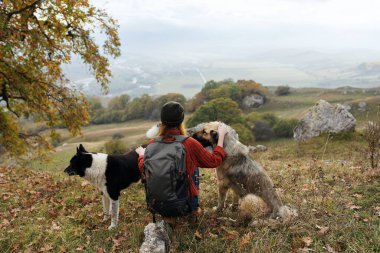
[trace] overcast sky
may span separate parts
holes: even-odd
[[[153,50],[160,47],[195,50],[204,47],[242,47],[247,46],[262,49],[289,48],[297,48],[335,50],[356,48],[357,49],[371,49],[380,50],[380,1],[376,0],[245,0],[179,0],[92,0],[99,6],[105,9],[115,18],[119,21],[123,47],[130,50]]]

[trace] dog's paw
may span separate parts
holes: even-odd
[[[112,229],[116,228],[116,225],[112,224],[108,227],[108,230],[112,230]]]

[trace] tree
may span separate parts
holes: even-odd
[[[194,126],[202,122],[217,121],[221,121],[229,125],[234,124],[243,123],[242,111],[239,109],[238,104],[234,101],[228,98],[218,98],[211,101],[199,107],[193,114],[189,119],[186,124],[190,127]]]
[[[118,96],[111,99],[108,103],[108,108],[112,110],[122,110],[127,108],[127,105],[130,100],[130,96],[126,94],[120,96]]]
[[[275,94],[278,96],[284,96],[289,94],[290,92],[290,87],[288,86],[278,86],[275,91]]]
[[[51,136],[55,136],[54,127],[64,124],[73,135],[80,133],[80,127],[88,122],[88,106],[84,97],[80,92],[67,87],[68,82],[61,68],[62,64],[69,64],[73,55],[80,58],[90,68],[103,91],[107,93],[107,86],[111,74],[108,60],[106,56],[116,57],[120,55],[119,47],[120,43],[117,31],[118,26],[115,20],[109,17],[104,10],[98,9],[89,4],[88,0],[14,0],[10,1],[3,1],[0,8],[0,143],[7,151],[15,153],[24,153],[28,147],[46,147],[47,143],[45,138],[41,135],[31,135],[19,126],[18,118],[26,118],[45,122],[51,130]],[[105,34],[105,39],[101,50],[94,38],[94,27],[99,27],[101,32]]]

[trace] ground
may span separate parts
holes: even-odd
[[[269,173],[282,197],[284,203],[298,209],[299,217],[290,223],[268,222],[261,224],[259,215],[253,214],[254,220],[247,225],[235,224],[232,220],[238,219],[238,213],[229,209],[219,216],[211,208],[217,204],[217,184],[214,169],[201,169],[201,205],[204,211],[197,222],[178,221],[173,234],[171,252],[306,252],[310,251],[323,252],[380,252],[380,178],[378,172],[369,170],[362,153],[364,143],[355,135],[352,140],[334,139],[327,141],[327,135],[302,144],[286,139],[265,143],[268,147],[268,152],[253,154],[254,158],[262,164]],[[81,178],[67,176],[63,174],[64,164],[38,168],[34,162],[32,168],[0,168],[1,199],[0,206],[0,248],[6,252],[137,252],[142,242],[144,226],[151,221],[151,215],[146,211],[142,184],[138,183],[123,192],[121,200],[120,225],[112,231],[107,230],[109,221],[103,223],[102,218],[101,196],[98,191]],[[73,154],[75,150],[68,152]]]
[[[263,220],[259,213],[252,213],[253,220],[247,224],[235,223],[239,212],[228,209],[221,214],[217,214],[211,210],[217,203],[217,183],[214,169],[201,169],[201,193],[200,200],[203,211],[197,222],[177,221],[172,238],[171,252],[380,252],[380,170],[370,170],[365,151],[365,143],[359,127],[358,132],[348,136],[333,136],[325,135],[300,144],[291,139],[282,139],[261,143],[268,147],[268,151],[252,154],[253,158],[262,164],[272,179],[284,203],[297,209],[299,214],[298,218],[288,223]],[[56,152],[15,167],[0,167],[0,252],[137,252],[143,240],[143,229],[152,219],[145,206],[143,184],[137,183],[123,192],[121,198],[120,223],[116,229],[107,231],[110,221],[102,222],[102,212],[101,195],[96,189],[81,178],[66,176],[63,172],[79,143],[83,143],[88,150],[97,152],[102,151],[105,141],[111,139],[113,134],[123,134],[123,140],[128,147],[133,147],[144,141],[144,132],[154,123],[147,121],[135,121],[127,123],[86,127],[82,137],[72,138],[62,130],[62,141]],[[298,116],[314,101],[315,95],[297,100],[298,93],[292,97],[273,97],[268,107],[261,108],[265,111],[275,111],[278,116]],[[358,113],[361,125],[366,118],[354,109],[354,113]],[[349,100],[364,99],[355,93]],[[371,96],[368,100],[378,102],[378,98]],[[283,109],[288,103],[290,110]]]

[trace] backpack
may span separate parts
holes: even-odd
[[[189,176],[186,169],[186,152],[182,143],[188,138],[182,135],[175,135],[173,141],[163,141],[163,137],[156,137],[153,142],[148,145],[145,151],[144,158],[142,175],[145,187],[146,195],[147,208],[153,215],[154,222],[156,212],[164,217],[172,217],[183,216],[192,212],[193,209],[190,203],[189,188]]]

